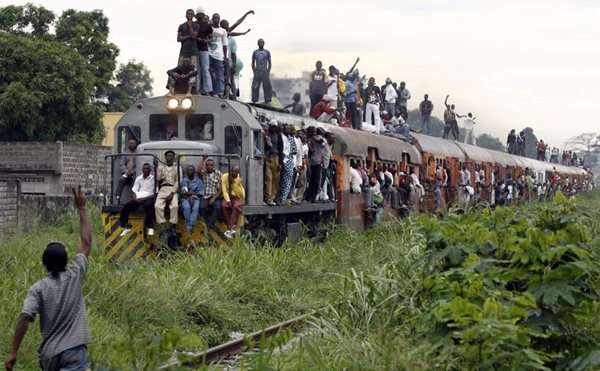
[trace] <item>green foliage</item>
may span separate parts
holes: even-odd
[[[501,141],[497,138],[489,134],[485,133],[480,135],[476,138],[476,144],[477,146],[493,150],[504,152],[505,148]]]
[[[39,37],[47,35],[49,30],[49,26],[54,22],[55,14],[42,6],[36,6],[28,2],[25,6],[17,6],[11,5],[0,8],[0,30],[12,33],[24,33],[30,29],[33,36]]]
[[[132,60],[125,64],[121,64],[116,74],[116,84],[110,87],[108,95],[108,100],[107,111],[111,111],[124,112],[137,101],[151,96],[152,92],[152,86],[153,80],[147,67],[142,63]]]
[[[89,73],[85,61],[76,53],[68,47],[57,42],[38,39],[6,33],[0,33],[0,70],[3,71],[0,80],[0,138],[9,141],[23,141],[34,140],[43,141],[70,140],[77,137],[84,138],[86,142],[97,142],[102,139],[103,131],[100,119],[102,110],[91,102],[90,95],[93,85],[93,76]]]
[[[79,11],[70,9],[63,12],[56,23],[56,37],[57,41],[65,43],[78,52],[87,62],[88,66],[94,77],[94,96],[98,98],[104,97],[108,93],[112,76],[116,66],[116,59],[119,53],[118,47],[114,44],[108,41],[109,32],[108,19],[101,10],[85,11]]]

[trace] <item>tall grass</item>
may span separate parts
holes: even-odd
[[[231,333],[248,333],[282,320],[305,313],[314,308],[337,301],[348,282],[346,276],[352,269],[359,274],[379,274],[381,266],[406,254],[410,255],[419,242],[410,224],[400,228],[383,228],[360,234],[338,227],[327,241],[320,243],[306,240],[278,248],[268,248],[237,240],[231,246],[197,250],[194,254],[177,253],[167,257],[133,260],[122,266],[115,266],[103,258],[99,210],[91,210],[94,227],[94,247],[84,289],[92,340],[89,348],[94,369],[152,369],[166,360],[174,350],[198,350],[228,340]],[[74,213],[70,213],[50,226],[40,226],[34,233],[17,236],[0,242],[0,335],[0,352],[8,352],[15,320],[20,312],[27,288],[45,275],[41,262],[42,250],[48,241],[59,240],[67,244],[71,257],[78,244],[78,222]],[[37,325],[31,327],[19,354],[18,369],[37,369],[37,349],[40,339]]]

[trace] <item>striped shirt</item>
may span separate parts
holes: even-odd
[[[86,310],[82,291],[82,287],[88,263],[87,257],[80,253],[75,256],[72,262],[68,264],[65,271],[60,273],[58,278],[54,278],[49,275],[36,283],[29,289],[23,306],[22,313],[28,316],[33,321],[36,315],[40,314],[40,325],[42,341],[38,350],[39,355],[42,360],[47,360],[69,349],[90,343],[90,336],[86,318]]]

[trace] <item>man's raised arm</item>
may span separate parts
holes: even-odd
[[[79,214],[80,222],[80,245],[77,253],[83,253],[87,257],[90,253],[92,245],[92,233],[90,221],[86,209],[86,200],[85,196],[81,190],[81,186],[80,185],[76,191],[74,187],[72,190],[74,198],[74,202]]]

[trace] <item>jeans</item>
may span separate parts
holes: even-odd
[[[225,71],[224,66],[224,61],[221,61],[214,58],[210,57],[210,73],[212,78],[213,92],[216,94],[224,94]]]
[[[264,99],[265,103],[270,103],[272,98],[272,88],[269,73],[268,71],[255,70],[254,75],[252,83],[252,102],[257,103],[259,99],[259,94],[261,83],[263,87]]]
[[[391,103],[387,102],[385,103],[384,104],[384,109],[388,115],[394,116],[396,113],[396,105],[395,103]]]
[[[82,345],[64,351],[48,360],[40,360],[40,368],[44,371],[86,371],[88,364],[88,357],[86,345]]]
[[[199,88],[197,90],[203,93],[211,93],[213,90],[212,82],[210,72],[210,57],[208,51],[199,51],[199,62],[200,68],[198,69],[200,78],[197,79]]]
[[[458,124],[456,120],[452,120],[454,121],[451,121],[451,132],[454,138],[454,140],[458,140],[459,138],[459,129]]]
[[[120,216],[120,225],[123,229],[128,227],[129,214],[137,209],[142,206],[144,210],[144,228],[154,228],[154,215],[155,217],[154,204],[155,200],[153,196],[148,198],[140,199],[135,199],[130,201],[124,205],[121,211]]]
[[[116,194],[115,194],[118,200],[119,200],[122,194],[123,188],[126,186],[130,187],[133,186],[134,182],[134,178],[135,177],[124,174],[126,176],[121,176],[119,179],[118,186],[117,184]]]
[[[422,133],[428,135],[430,135],[430,122],[431,116],[427,114],[422,114]]]
[[[444,139],[448,139],[450,131],[452,130],[452,127],[450,122],[446,122],[444,125],[442,138]]]
[[[209,199],[203,199],[201,205],[202,213],[209,228],[214,229],[216,225],[217,216],[221,208],[221,200],[219,199],[215,200],[212,204],[209,204]]]
[[[186,222],[186,226],[189,231],[193,231],[192,230],[196,224],[198,217],[200,209],[200,199],[194,198],[187,198],[182,200],[181,205],[183,212],[184,218]]]

